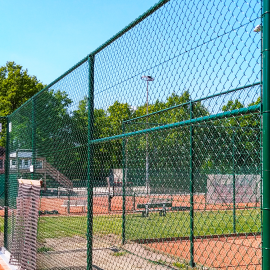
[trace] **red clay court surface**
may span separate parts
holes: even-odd
[[[261,236],[244,236],[242,237],[222,237],[210,239],[196,239],[194,243],[194,260],[196,264],[217,269],[248,269],[250,270],[261,269]],[[145,245],[155,250],[184,259],[187,263],[190,259],[190,242],[186,240],[180,240],[176,241],[158,242],[147,244]]]
[[[138,204],[148,203],[151,200],[158,200],[171,199],[174,207],[181,206],[190,206],[190,195],[151,195],[149,196],[139,196],[135,197],[135,202],[133,196],[126,196],[126,212],[132,212],[136,209]],[[98,197],[93,197],[93,214],[111,214],[118,213],[122,211],[122,203],[123,205],[122,197],[120,196],[113,197],[111,201],[111,211],[109,211],[108,196],[102,196]],[[205,195],[194,195],[194,210],[208,211],[209,210],[232,210],[232,204],[205,204]],[[64,202],[68,198],[53,198],[41,197],[41,203],[40,210],[56,210],[63,215],[67,214],[65,206],[63,207]],[[249,207],[259,207],[259,205],[255,203],[240,203],[236,205],[237,209]],[[82,214],[82,207],[76,207],[72,206],[70,210],[72,214]],[[71,200],[87,200],[87,198],[80,197],[80,198],[75,197],[71,197]]]
[[[0,257],[0,270],[10,270],[11,269],[3,259],[3,258]]]

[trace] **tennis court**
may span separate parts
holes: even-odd
[[[203,270],[228,269],[270,269],[270,199],[270,175],[269,80],[269,51],[270,1],[194,1],[160,0],[156,5],[39,92],[9,116],[4,118],[3,129],[6,133],[5,167],[4,245],[12,254],[13,263],[28,267],[31,261],[32,269],[92,269],[199,269]]]

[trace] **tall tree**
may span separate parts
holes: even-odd
[[[0,115],[5,116],[10,114],[24,103],[35,94],[39,91],[45,87],[35,76],[30,76],[27,69],[23,70],[22,66],[18,65],[14,62],[7,62],[5,66],[0,67],[0,101],[1,99],[0,108]]]
[[[7,62],[5,66],[0,66],[0,116],[6,116],[10,114],[18,108],[23,104],[30,98],[39,91],[45,87],[35,76],[30,76],[27,69],[23,69],[22,65],[18,65],[14,62]],[[0,146],[5,146],[5,133],[6,127],[4,124],[4,128],[0,140]]]

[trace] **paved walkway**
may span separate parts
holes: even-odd
[[[9,256],[10,256],[9,252],[5,252],[2,250],[0,250],[0,270],[17,270],[18,268],[17,266],[9,265]]]
[[[0,257],[0,270],[10,270],[11,268],[6,264],[4,260]]]

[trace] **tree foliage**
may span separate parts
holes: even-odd
[[[0,67],[0,116],[5,116],[9,115],[13,112],[23,104],[30,98],[35,94],[45,87],[35,76],[30,76],[27,69],[24,70],[22,66],[18,65],[14,62],[7,62],[5,66]],[[0,141],[0,146],[5,146],[5,134],[6,126],[5,124]]]
[[[11,116],[12,128],[10,139],[11,150],[22,149],[33,149],[35,140],[36,157],[43,157],[71,180],[87,180],[88,139],[89,137],[88,100],[87,96],[80,100],[75,111],[73,102],[64,90],[51,88],[45,91],[20,108],[20,112]],[[93,145],[94,157],[94,175],[95,185],[106,185],[106,178],[112,168],[128,167],[128,181],[143,185],[145,184],[146,164],[146,153],[148,153],[150,178],[153,185],[174,189],[181,189],[181,185],[188,187],[188,181],[190,173],[190,126],[180,127],[131,137],[125,139],[111,140]],[[203,171],[207,173],[228,173],[245,168],[258,167],[260,162],[259,155],[260,120],[258,114],[251,114],[230,118],[217,120],[193,125],[193,142],[194,172],[199,175]],[[117,100],[107,108],[94,108],[93,138],[98,139],[183,121],[199,117],[210,115],[210,111],[201,102],[191,103],[190,92],[186,91],[179,95],[173,93],[164,100],[157,100],[148,106],[149,115],[145,117],[148,105],[144,104],[135,108],[127,103],[121,103]],[[27,71],[13,62],[8,62],[6,66],[0,68],[0,115],[6,115],[11,113],[36,93],[44,87],[34,76],[29,76]],[[228,101],[221,107],[223,112],[239,109],[261,103],[259,99],[245,106],[237,99]],[[154,113],[163,109],[163,113]],[[136,119],[129,122],[124,121],[130,119]],[[125,153],[126,160],[122,160]],[[166,110],[175,106],[174,109]],[[4,143],[3,138],[0,143]]]
[[[7,62],[5,66],[0,67],[0,97],[1,101],[0,106],[0,115],[5,116],[10,114],[19,107],[23,104],[30,98],[39,91],[45,87],[35,76],[30,76],[27,69],[23,70],[22,66],[18,65],[14,62]]]

